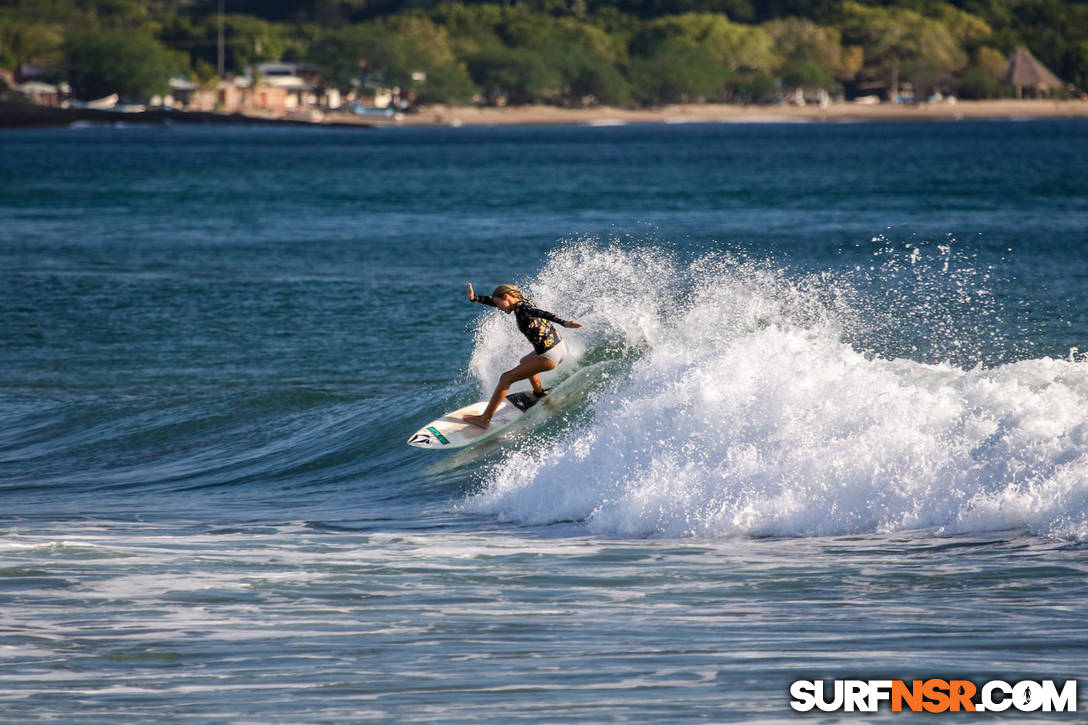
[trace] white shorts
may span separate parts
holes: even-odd
[[[542,353],[538,353],[538,355],[553,362],[558,365],[563,361],[567,352],[566,342],[561,340],[559,343]]]

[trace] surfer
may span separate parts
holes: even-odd
[[[525,299],[522,293],[516,286],[509,284],[499,285],[490,296],[479,296],[474,293],[473,286],[470,282],[467,289],[470,301],[495,307],[506,314],[514,313],[518,327],[533,346],[535,352],[525,355],[516,367],[503,373],[487,406],[481,415],[465,416],[464,421],[482,428],[487,428],[492,417],[514,382],[526,379],[530,381],[535,396],[539,398],[546,394],[539,377],[540,373],[555,369],[562,361],[566,353],[566,345],[552,323],[568,328],[581,328],[581,324],[571,320],[564,320],[550,312],[538,308],[530,301]]]

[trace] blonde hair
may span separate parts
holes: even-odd
[[[524,296],[518,287],[512,284],[502,284],[495,288],[491,296],[493,299],[502,295],[508,295],[512,297],[517,301],[523,300]]]

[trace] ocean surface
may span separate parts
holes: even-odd
[[[1088,121],[867,123],[356,130],[168,127],[90,127],[0,133],[0,723],[677,723],[1082,721],[1088,701]],[[482,291],[513,281],[540,306],[585,325],[564,333],[573,354],[546,382],[555,392],[505,436],[461,452],[421,451],[404,443],[426,421],[488,395],[499,374],[529,350],[508,316],[466,301],[467,282]],[[794,679],[928,679],[1083,679],[1079,714],[927,715],[796,714],[788,704]]]

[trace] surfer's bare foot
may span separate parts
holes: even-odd
[[[467,415],[463,418],[465,422],[485,429],[490,426],[490,418],[479,415]]]

